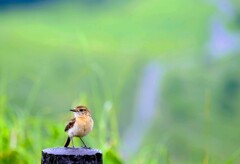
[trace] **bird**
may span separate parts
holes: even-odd
[[[74,137],[79,137],[85,148],[88,148],[82,139],[82,137],[86,136],[89,132],[91,132],[93,128],[94,122],[91,116],[91,114],[87,107],[80,105],[82,106],[77,106],[73,109],[69,109],[74,113],[74,118],[72,118],[66,126],[64,130],[64,131],[68,133],[68,137],[64,146],[64,147],[68,147],[71,141],[72,141],[72,145],[74,149],[73,138]]]

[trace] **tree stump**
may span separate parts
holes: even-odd
[[[58,148],[47,148],[42,151],[42,157],[41,164],[102,164],[102,154],[100,150],[89,148],[69,148],[62,147]]]

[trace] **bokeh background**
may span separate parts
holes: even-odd
[[[129,0],[70,0],[66,1],[46,0],[0,0],[0,159],[0,163],[39,163],[41,159],[41,150],[45,148],[63,146],[67,135],[63,130],[67,122],[73,116],[68,110],[76,105],[87,105],[91,110],[95,123],[94,131],[84,139],[89,146],[102,149],[105,163],[137,163],[142,164],[175,163],[179,164],[196,163],[240,163],[240,47],[240,2],[236,0],[206,0],[202,1],[182,0]],[[74,139],[76,145],[81,146],[79,139]]]

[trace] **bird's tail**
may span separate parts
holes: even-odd
[[[70,137],[68,136],[67,140],[64,146],[64,147],[68,147],[68,146],[70,142]]]

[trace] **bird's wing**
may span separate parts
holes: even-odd
[[[66,126],[64,131],[68,131],[71,127],[72,128],[76,120],[75,118],[71,119],[70,121]]]

